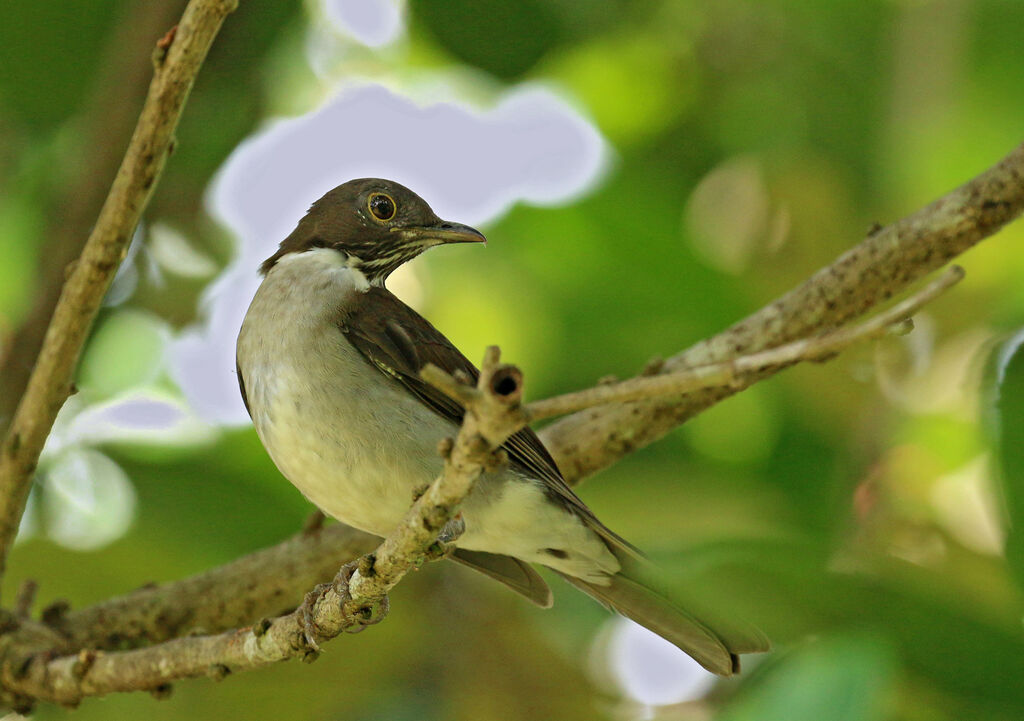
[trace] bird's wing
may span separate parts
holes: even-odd
[[[339,324],[341,331],[357,350],[377,369],[403,386],[434,412],[456,425],[461,425],[465,411],[461,405],[421,379],[419,373],[426,363],[431,363],[451,374],[461,371],[475,381],[479,375],[477,368],[442,334],[425,319],[384,288],[372,287],[348,311]],[[509,438],[501,447],[507,452],[512,467],[524,474],[543,483],[549,497],[577,515],[608,542],[633,554],[638,553],[634,547],[602,524],[564,481],[554,460],[532,429],[525,427]]]

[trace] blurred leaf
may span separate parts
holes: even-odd
[[[1009,525],[1005,545],[1005,556],[1010,568],[1020,583],[1024,586],[1024,353],[1020,350],[1024,341],[1024,331],[1020,331],[996,352],[995,382],[998,386],[995,404],[995,428],[1004,502]]]
[[[883,718],[887,698],[891,692],[895,667],[894,655],[884,642],[868,637],[838,637],[821,641],[794,652],[765,673],[758,684],[743,694],[718,717],[718,721],[870,721]]]
[[[49,537],[64,546],[81,550],[93,550],[106,545],[124,534],[133,519],[136,502],[135,492],[125,472],[111,459],[96,450],[72,448],[62,454],[45,472],[45,483],[42,490],[43,510]]]
[[[696,75],[698,70],[684,38],[671,46],[659,44],[653,37],[615,33],[572,48],[555,60],[550,70],[553,77],[563,81],[579,95],[603,132],[615,143],[627,143],[661,132],[675,123],[682,112],[691,106],[696,98]],[[632,98],[630,103],[621,102],[624,97]]]
[[[96,329],[83,355],[77,378],[79,386],[101,398],[106,398],[115,394],[152,381],[161,369],[169,333],[165,323],[155,316],[135,310],[126,310],[111,314]]]
[[[457,58],[503,79],[512,79],[525,73],[551,48],[559,41],[560,29],[557,17],[542,0],[519,0],[515,2],[500,0],[451,0],[441,3],[422,0],[412,0],[410,4],[414,18],[431,32],[444,47]]]
[[[92,0],[88,2],[0,2],[0,93],[0,103],[4,114],[11,114],[19,123],[36,132],[43,131],[70,116],[92,88],[92,75],[99,63],[104,41],[117,18],[119,9],[127,4],[122,0]]]

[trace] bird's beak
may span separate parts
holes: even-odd
[[[430,226],[415,227],[405,229],[406,238],[422,243],[426,246],[453,243],[474,243],[481,242],[486,243],[486,238],[478,230],[463,224],[445,221],[440,221]]]

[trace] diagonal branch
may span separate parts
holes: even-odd
[[[195,78],[224,19],[237,7],[237,0],[191,0],[168,47],[160,45],[154,58],[155,72],[144,107],[121,166],[80,258],[74,262],[46,333],[38,359],[0,449],[0,575],[6,566],[6,557],[18,529],[38,459],[59,410],[71,392],[73,372],[99,306],[128,247],[130,240],[173,146],[173,135]]]
[[[458,507],[483,472],[503,460],[494,453],[501,443],[527,421],[521,409],[522,375],[515,367],[501,364],[497,347],[490,347],[487,352],[476,387],[456,387],[446,382],[446,388],[458,393],[467,411],[458,435],[439,449],[444,457],[444,471],[415,502],[401,524],[369,555],[360,560],[353,575],[320,588],[307,604],[288,615],[217,635],[178,638],[144,649],[107,653],[88,650],[55,658],[49,653],[34,653],[19,661],[0,665],[0,681],[8,696],[18,700],[45,700],[73,706],[86,697],[133,690],[159,690],[174,680],[205,675],[217,678],[295,657],[316,658],[319,641],[330,639],[347,630],[356,630],[370,619],[370,610],[410,571],[434,553],[439,534],[454,517]]]
[[[650,376],[643,376],[612,384],[601,385],[580,391],[530,403],[524,410],[531,422],[609,404],[671,397],[700,390],[735,386],[740,384],[749,385],[749,379],[784,368],[801,361],[821,361],[833,356],[850,345],[896,330],[923,306],[962,279],[964,272],[958,265],[949,270],[907,299],[855,327],[836,330],[817,337],[809,337],[763,351],[717,363]]]
[[[797,287],[730,328],[666,360],[661,370],[667,373],[722,362],[811,336],[861,315],[997,231],[1024,212],[1024,145],[1019,146],[988,170],[905,218],[879,229]],[[781,369],[772,368],[746,378],[739,384],[694,392],[682,398],[651,400],[584,410],[546,427],[541,436],[570,485],[616,462],[625,455],[656,441],[681,423],[731,395]]]
[[[151,73],[149,64],[143,61],[152,53],[152,38],[157,37],[180,15],[185,3],[181,0],[152,0],[126,5],[116,27],[107,40],[104,55],[93,82],[95,89],[79,117],[72,121],[82,135],[73,147],[65,151],[78,161],[68,164],[67,179],[48,201],[50,221],[41,233],[40,263],[32,305],[24,319],[0,350],[0,435],[4,432],[30,377],[32,365],[42,345],[47,326],[59,299],[67,267],[81,252],[108,189],[99,179],[113,177],[117,171],[124,146],[137,121],[137,108],[144,100]]]

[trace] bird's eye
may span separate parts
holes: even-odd
[[[384,221],[390,220],[395,216],[396,210],[396,206],[394,200],[389,196],[383,193],[374,193],[369,198],[368,207],[373,216],[379,220]]]

